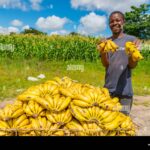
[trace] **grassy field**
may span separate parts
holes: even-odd
[[[48,80],[52,79],[56,76],[63,77],[63,76],[67,76],[82,83],[88,83],[93,85],[102,87],[104,83],[104,80],[105,70],[100,61],[95,62],[73,61],[64,61],[66,62],[60,61],[49,61],[51,60],[40,61],[36,59],[32,59],[26,60],[17,59],[13,60],[8,58],[0,58],[0,100],[15,98],[15,97],[29,87],[33,85],[36,85],[44,82]],[[146,95],[150,94],[150,69],[149,71],[150,62],[148,61],[141,61],[138,65],[133,71],[132,82],[133,80],[133,87],[135,95]],[[30,76],[36,77],[40,74],[43,74],[47,77],[34,82],[26,79]]]

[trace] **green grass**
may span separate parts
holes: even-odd
[[[13,60],[6,58],[1,58],[0,61],[0,100],[8,99],[10,98],[14,98],[19,94],[21,93],[29,87],[33,85],[36,85],[52,79],[56,76],[63,77],[63,76],[67,76],[82,83],[88,83],[93,85],[102,87],[104,83],[104,80],[105,70],[100,61],[95,62],[73,61],[64,61],[66,62],[60,61],[60,62],[44,60],[46,61],[40,61],[35,59],[25,60]],[[150,62],[148,61],[141,61],[138,65],[133,71],[133,75],[132,77],[134,92],[137,95],[143,95],[150,94],[150,69],[149,71]],[[36,77],[40,74],[45,74],[46,78],[40,80],[35,82],[26,80],[28,76],[32,76]],[[82,66],[84,70],[67,70],[67,66],[69,65],[80,65]]]

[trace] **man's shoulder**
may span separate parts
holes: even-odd
[[[133,41],[136,39],[137,39],[137,37],[132,35],[126,34],[125,35],[125,36],[128,40]]]

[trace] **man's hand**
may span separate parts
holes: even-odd
[[[133,42],[138,50],[141,50],[141,41],[138,39],[134,40]]]

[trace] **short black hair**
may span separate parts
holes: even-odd
[[[114,11],[110,14],[109,18],[109,20],[111,16],[115,14],[120,14],[121,15],[123,20],[125,20],[125,18],[124,14],[120,11]]]

